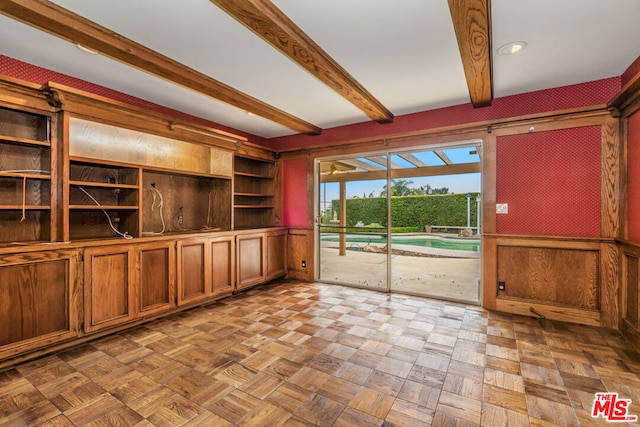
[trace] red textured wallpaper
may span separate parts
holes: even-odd
[[[627,150],[627,239],[635,241],[640,241],[640,112],[637,112],[629,118],[627,123],[628,127]]]
[[[497,214],[496,227],[498,233],[528,235],[593,237],[600,236],[600,153],[601,131],[599,126],[506,136],[497,138],[496,164],[497,168],[496,201],[508,204],[508,214]]]
[[[322,134],[317,136],[297,135],[268,139],[268,145],[274,149],[281,150],[323,145],[329,143],[371,137],[378,137],[425,129],[429,129],[504,118],[608,103],[621,90],[620,77],[606,79],[495,99],[490,107],[474,108],[470,104],[466,104],[411,114],[396,117],[393,123],[382,125],[372,121],[323,130]]]
[[[307,193],[307,176],[308,168],[306,159],[297,159],[299,160],[284,161],[282,167],[282,175],[283,206],[285,207],[283,215],[283,225],[290,227],[306,227],[307,223],[308,207],[307,209],[308,198],[312,196]]]
[[[252,142],[264,145],[267,141],[263,138],[250,134],[210,121],[182,112],[165,107],[139,98],[67,75],[30,64],[4,55],[0,55],[0,73],[15,78],[41,85],[51,81],[94,94],[135,106],[189,121],[195,123],[215,128],[246,137]]]

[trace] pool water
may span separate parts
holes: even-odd
[[[425,247],[450,250],[472,251],[479,252],[480,241],[473,239],[465,239],[445,238],[437,236],[421,236],[392,236],[392,244],[398,244]],[[347,234],[347,243],[369,243],[377,245],[385,245],[387,242],[386,236],[366,235],[367,236]],[[334,242],[339,242],[339,235],[331,234],[333,235],[322,235],[321,241]]]

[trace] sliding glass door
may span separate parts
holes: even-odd
[[[392,164],[404,166],[390,169],[392,195],[391,200],[391,250],[390,287],[391,291],[444,299],[476,303],[480,303],[480,215],[480,166],[479,147],[473,146],[445,147],[441,149],[416,150],[394,153],[391,157]]]
[[[480,302],[480,247],[481,153],[479,140],[442,146],[383,153],[366,153],[358,156],[321,160],[318,165],[318,226],[319,280],[381,290],[475,303]]]

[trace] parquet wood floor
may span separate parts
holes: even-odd
[[[90,342],[67,351],[37,359],[0,372],[0,425],[16,426],[235,426],[508,426],[586,426],[607,424],[603,418],[593,419],[590,414],[594,393],[609,391],[633,400],[629,412],[640,416],[640,357],[636,349],[617,333],[594,328],[489,312],[480,307],[317,283],[277,282],[205,306]]]

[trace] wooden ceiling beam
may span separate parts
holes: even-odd
[[[364,112],[368,117],[379,123],[391,123],[394,118],[393,114],[339,64],[278,8],[270,0],[209,0],[293,61],[301,66],[317,78]]]
[[[68,41],[96,51],[103,55],[138,69],[257,115],[303,134],[316,135],[322,133],[320,128],[299,118],[280,110],[165,56],[51,2],[40,0],[2,0],[0,4],[0,13],[14,19]]]
[[[472,105],[477,108],[491,105],[493,98],[492,55],[491,22],[491,15],[490,0],[448,0],[450,10],[463,65]]]

